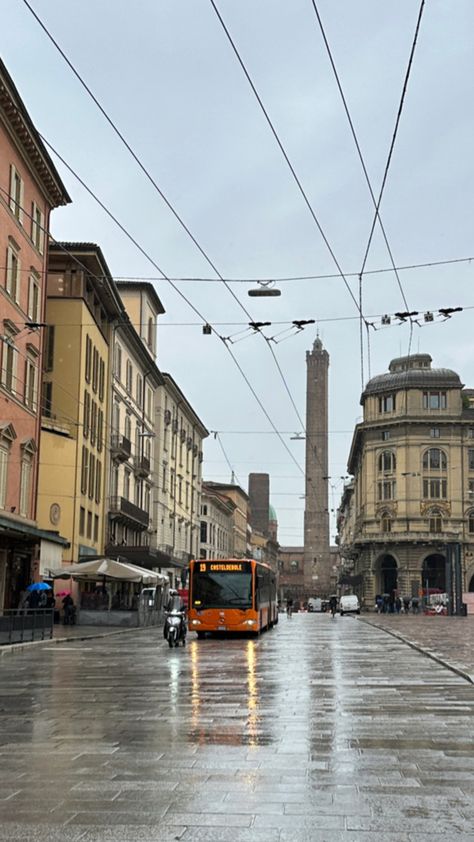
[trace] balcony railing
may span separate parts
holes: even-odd
[[[149,513],[125,498],[116,496],[118,497],[111,497],[109,509],[112,515],[121,516],[126,520],[127,519],[139,524],[145,528],[148,528],[149,522]]]
[[[150,461],[148,457],[142,456],[144,457],[137,458],[135,462],[135,470],[138,476],[144,478],[148,477],[150,473]]]
[[[416,531],[405,531],[371,532],[367,531],[356,534],[354,538],[354,544],[368,543],[372,542],[379,543],[395,543],[399,542],[408,543],[426,542],[444,544],[452,541],[460,537],[455,533],[446,531],[442,532]]]
[[[111,437],[111,454],[113,458],[119,461],[127,461],[131,454],[131,440],[120,434],[113,434]]]

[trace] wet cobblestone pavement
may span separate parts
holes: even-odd
[[[361,619],[400,636],[419,648],[469,676],[474,684],[474,615],[463,617],[456,617],[403,614],[374,614],[362,615]]]
[[[281,619],[277,628],[258,639],[189,640],[186,649],[168,650],[159,630],[38,647],[0,661],[0,839],[21,842],[172,842],[423,842],[431,838],[474,840],[474,754],[472,744],[474,689],[470,683],[381,630],[352,618],[310,614]]]

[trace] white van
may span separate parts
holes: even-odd
[[[308,601],[308,612],[321,612],[322,610],[322,600],[319,598],[309,598]]]
[[[340,597],[339,605],[340,615],[342,616],[346,613],[353,613],[360,614],[360,604],[357,596],[353,594],[348,595],[344,595]]]

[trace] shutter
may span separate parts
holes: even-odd
[[[11,295],[12,289],[12,281],[13,259],[13,255],[11,247],[7,247],[7,262],[6,285],[6,289],[7,293]]]
[[[34,293],[35,285],[33,277],[30,274],[29,278],[28,299],[28,304],[27,313],[29,321],[35,321],[34,302]]]
[[[20,198],[19,196],[20,201],[19,202],[20,206],[18,210],[18,217],[19,223],[23,225],[23,218],[24,196],[24,184],[23,179],[20,179]]]
[[[10,208],[14,214],[16,210],[15,197],[15,177],[16,171],[13,163],[10,167],[10,198],[9,205],[10,203]]]
[[[7,471],[8,453],[2,446],[0,449],[0,508],[4,509],[6,500],[7,475]]]
[[[7,379],[7,369],[8,351],[8,347],[7,343],[4,338],[1,343],[2,358],[1,377],[1,381],[2,385],[6,385]]]
[[[11,381],[12,385],[11,386],[11,390],[14,395],[18,393],[17,373],[18,369],[18,350],[13,347],[11,348],[12,354],[12,362]]]
[[[39,221],[40,225],[38,235],[38,250],[42,256],[44,252],[45,230],[44,231],[45,224],[45,216],[40,210],[40,219]]]
[[[20,302],[21,282],[21,261],[17,255],[16,271],[15,286],[15,300],[18,304]]]
[[[34,244],[36,244],[36,213],[35,215],[36,208],[36,204],[33,200],[31,207],[31,239]]]

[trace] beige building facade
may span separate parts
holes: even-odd
[[[199,557],[203,559],[226,559],[232,557],[233,537],[233,519],[236,506],[230,499],[223,496],[203,482],[201,498],[200,545]]]
[[[347,468],[354,479],[345,488],[338,515],[339,542],[346,583],[370,605],[377,595],[397,590],[400,595],[418,596],[422,588],[458,592],[474,589],[474,404],[472,391],[464,388],[457,373],[449,369],[432,367],[432,359],[427,353],[392,360],[387,373],[372,378],[367,384],[361,398],[363,421],[355,429]]]
[[[207,487],[215,491],[232,502],[234,506],[232,535],[231,558],[245,558],[251,556],[251,549],[249,540],[248,523],[249,498],[246,492],[239,486],[232,483],[222,483],[211,481],[206,483]]]
[[[208,431],[170,374],[162,373],[162,384],[157,388],[155,410],[155,465],[153,515],[154,525],[152,543],[162,570],[167,571],[173,584],[184,583],[189,559],[199,557],[203,442],[208,435]]]
[[[156,347],[157,315],[165,312],[151,284],[138,282],[117,282],[116,285],[127,311],[116,325],[114,333],[111,387],[109,484],[108,505],[108,519],[105,552],[109,557],[130,561],[144,567],[154,567],[156,560],[150,551],[151,537],[153,533],[152,510],[156,443],[155,422],[156,391],[163,380],[154,360]]]

